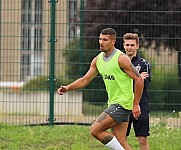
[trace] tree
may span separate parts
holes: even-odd
[[[162,43],[166,47],[172,48],[178,51],[178,76],[181,77],[181,50],[180,52],[181,44],[181,0],[154,0],[150,1],[146,0],[141,0],[137,1],[133,0],[126,1],[128,0],[88,0],[85,6],[84,13],[84,36],[90,41],[89,48],[97,49],[98,45],[96,36],[97,37],[102,29],[106,27],[113,27],[117,32],[120,39],[123,34],[127,32],[138,32],[141,38],[142,43],[146,43],[143,41],[147,41],[147,46],[151,45],[154,40],[158,48]],[[118,47],[122,46],[122,40],[117,40],[116,46]]]

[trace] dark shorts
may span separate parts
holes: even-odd
[[[117,124],[123,122],[128,122],[129,120],[129,115],[130,115],[132,111],[130,110],[124,109],[121,105],[117,104],[113,104],[111,105],[106,109],[103,111],[109,114],[114,120]]]
[[[130,120],[128,126],[127,133],[127,137],[129,134],[132,126],[132,124],[134,129],[135,135],[136,137],[140,136],[144,136],[146,137],[150,135],[149,126],[149,111],[147,107],[146,109],[147,105],[146,107],[141,107],[141,114],[138,119],[138,120],[135,119],[131,113],[130,118]]]

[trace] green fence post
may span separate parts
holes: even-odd
[[[51,36],[50,40],[51,44],[50,51],[50,78],[49,80],[50,84],[49,88],[50,87],[50,104],[49,121],[49,125],[53,125],[54,123],[54,94],[55,82],[54,75],[55,70],[54,67],[55,69],[54,63],[55,65],[55,2],[58,0],[49,0],[50,3],[51,1]]]

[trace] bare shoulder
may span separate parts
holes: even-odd
[[[123,53],[119,56],[119,60],[118,60],[120,68],[122,68],[127,74],[128,72],[129,76],[131,71],[133,73],[136,74],[137,77],[140,77],[141,76],[138,71],[135,67],[131,62],[131,61],[127,55]]]
[[[118,62],[120,67],[122,68],[123,67],[124,69],[124,66],[130,66],[131,62],[129,58],[126,54],[122,53],[119,55],[119,57]]]
[[[119,59],[126,59],[130,60],[128,56],[124,53],[122,53],[119,55]]]
[[[92,60],[91,65],[96,65],[97,60],[98,56],[97,56]]]

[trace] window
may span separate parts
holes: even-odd
[[[30,59],[31,55],[26,54],[22,54],[24,55],[21,55],[21,71],[20,76],[21,74],[21,80],[26,80],[26,77],[28,77],[30,73],[30,63],[31,57]]]
[[[22,0],[22,23],[30,23],[31,21],[31,6],[32,8],[31,4],[31,0]]]
[[[21,36],[22,37],[21,40],[21,48],[23,48],[23,50],[31,50],[31,31],[29,27],[22,27]]]
[[[42,29],[40,28],[35,28],[34,31],[34,38],[35,36],[34,43],[34,51],[42,51]]]
[[[20,67],[21,73],[21,80],[25,81],[29,78],[32,78],[32,76],[37,76],[42,75],[42,27],[42,9],[43,5],[42,4],[43,0],[22,0],[21,6],[22,10],[21,17],[21,62],[21,69]]]
[[[77,14],[78,10],[77,12],[78,9],[77,4],[77,0],[69,0],[68,3],[68,12],[69,16],[68,20],[69,26],[68,34],[69,38],[72,38],[78,35],[78,30],[79,32],[78,28],[79,29],[77,25],[78,17],[77,19]]]
[[[43,7],[42,2],[42,0],[36,0],[35,3],[35,10],[40,11],[42,10],[42,5]]]
[[[31,8],[31,0],[22,0],[22,10],[24,11],[32,9]]]

